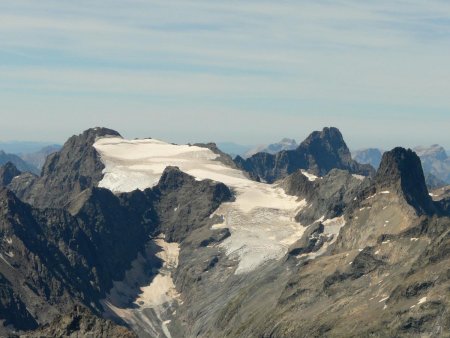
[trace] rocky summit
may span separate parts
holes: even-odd
[[[242,169],[263,181],[270,183],[287,176],[299,169],[307,170],[316,175],[324,175],[334,168],[347,170],[352,173],[364,175],[373,175],[374,169],[369,165],[362,165],[351,159],[351,154],[340,132],[337,128],[325,128],[321,131],[315,131],[309,136],[294,150],[284,150],[274,154],[263,152],[257,153],[246,159],[244,159],[238,156],[235,160],[236,164]]]
[[[450,193],[446,187],[428,192],[421,160],[414,151],[397,147],[383,154],[377,170],[354,161],[339,129],[329,128],[314,132],[295,149],[257,153],[246,159],[237,157],[234,161],[213,143],[178,145],[151,138],[127,140],[110,128],[93,128],[70,138],[60,150],[48,155],[40,175],[20,171],[11,162],[0,167],[0,336],[11,337],[382,337],[450,337]]]

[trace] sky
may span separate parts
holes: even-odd
[[[377,1],[345,0],[322,1],[184,0],[0,0],[0,141],[31,140],[61,143],[70,136],[90,127],[105,126],[118,130],[125,137],[153,137],[175,142],[231,141],[244,144],[270,143],[286,136],[301,141],[312,131],[328,126],[339,127],[350,148],[408,146],[438,143],[450,150],[450,0]]]

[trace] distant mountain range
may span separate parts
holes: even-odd
[[[384,152],[383,150],[376,148],[366,148],[368,149],[363,149],[357,150],[352,152],[352,155],[353,159],[360,163],[366,164],[370,164],[372,166],[376,169],[379,167],[381,161],[382,155]]]
[[[221,149],[221,151],[222,151],[229,155],[233,158],[239,155],[242,155],[246,153],[250,150],[254,148],[254,146],[250,145],[244,145],[232,142],[217,142],[217,147]]]
[[[35,174],[39,174],[39,169],[30,163],[29,163],[25,161],[17,155],[13,154],[6,153],[2,150],[0,150],[0,165],[3,165],[9,162],[10,162],[16,166],[20,171],[25,172],[30,172]]]
[[[261,145],[253,148],[248,151],[242,155],[243,158],[247,158],[250,157],[255,154],[260,152],[272,154],[276,154],[278,152],[285,150],[293,150],[297,148],[298,146],[297,142],[294,139],[284,138],[281,141],[267,145]]]
[[[46,160],[47,156],[61,149],[61,145],[48,145],[42,148],[35,149],[43,143],[27,142],[11,142],[9,143],[0,143],[0,145],[6,145],[6,149],[17,151],[22,150],[34,150],[31,152],[27,152],[7,153],[0,148],[0,165],[3,165],[9,162],[13,164],[16,168],[22,172],[29,172],[38,175]]]
[[[25,161],[40,170],[43,166],[47,157],[47,156],[60,150],[62,146],[58,145],[55,144],[53,145],[46,146],[34,152],[28,153],[22,153],[18,155]]]
[[[259,152],[265,152],[270,154],[274,154],[280,151],[285,150],[292,150],[298,147],[297,143],[294,139],[284,138],[278,142],[273,143],[269,144],[251,145],[245,145],[239,144],[232,142],[218,142],[217,145],[222,151],[234,158],[237,156],[239,156],[243,158],[247,158]]]
[[[424,171],[433,175],[449,184],[450,184],[450,158],[444,148],[438,145],[433,145],[429,147],[417,147],[413,149],[418,155],[421,159]]]
[[[37,152],[46,147],[53,145],[53,143],[46,142],[28,141],[0,141],[0,149],[7,153],[17,154],[21,154],[32,153]]]

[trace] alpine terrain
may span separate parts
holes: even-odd
[[[377,169],[354,160],[339,129],[329,127],[314,132],[298,145],[287,140],[291,147],[256,153],[245,159],[239,156],[233,160],[213,143],[180,145],[153,138],[126,140],[116,131],[105,128],[92,128],[69,138],[60,150],[52,149],[38,175],[7,160],[0,170],[0,336],[9,337],[415,337],[450,337],[450,187],[428,191],[420,157],[413,151],[399,147],[383,153]]]

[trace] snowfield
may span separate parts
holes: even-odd
[[[229,167],[217,160],[218,155],[209,149],[196,146],[172,144],[153,139],[131,140],[126,140],[119,137],[108,137],[97,139],[94,146],[101,155],[101,159],[105,166],[103,179],[98,186],[117,192],[128,192],[138,189],[142,190],[157,184],[166,166],[177,166],[184,172],[200,180],[209,179],[221,182],[234,189],[236,193],[236,201],[222,204],[214,214],[223,216],[224,222],[214,226],[230,228],[231,236],[220,244],[227,254],[233,258],[239,258],[239,264],[235,272],[237,274],[251,271],[270,259],[280,259],[287,253],[288,247],[301,237],[305,228],[294,220],[297,213],[306,206],[305,201],[298,201],[296,197],[287,195],[284,190],[276,185],[256,182],[249,179],[239,170]],[[309,179],[314,180],[315,176],[310,175]]]

